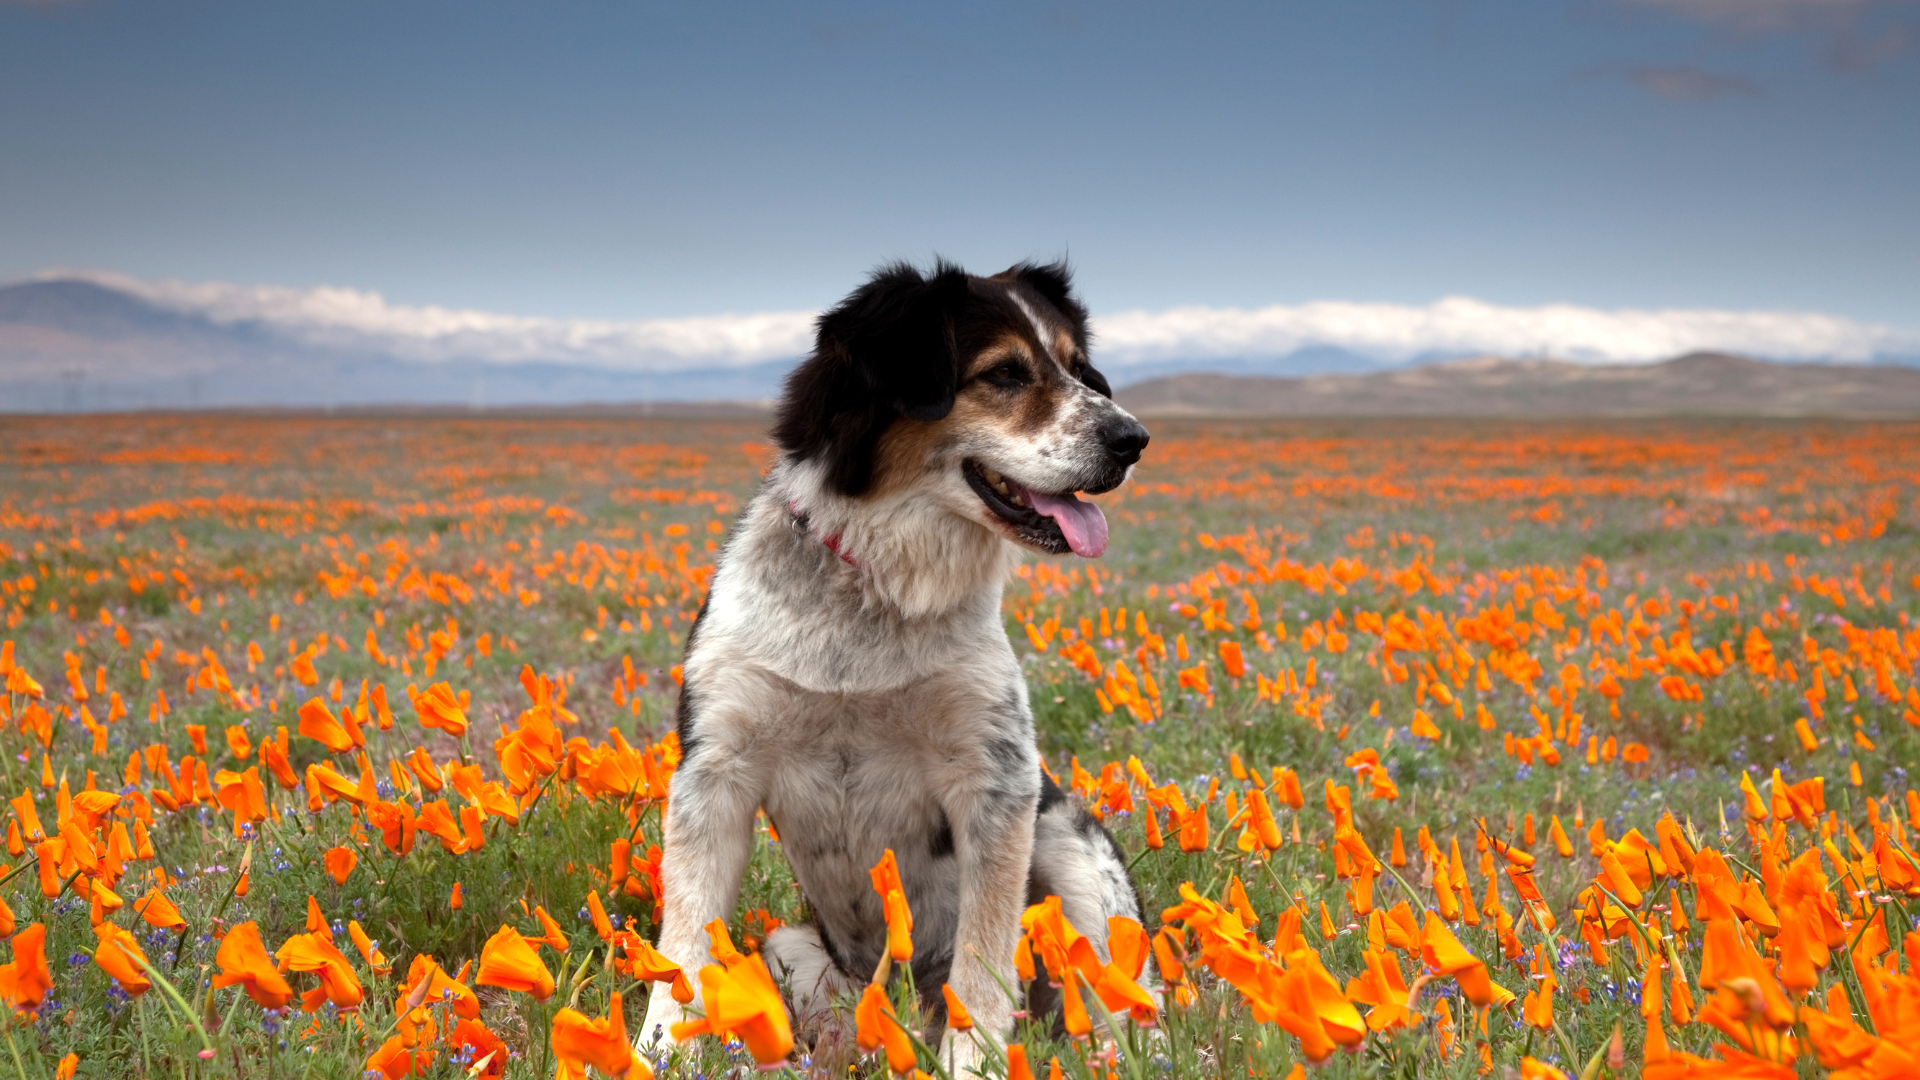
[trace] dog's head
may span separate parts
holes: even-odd
[[[1087,312],[1074,296],[1066,266],[1021,264],[991,277],[975,277],[942,261],[928,275],[902,263],[886,267],[819,320],[815,351],[789,378],[777,415],[774,439],[792,459],[818,463],[830,488],[850,498],[872,497],[910,488],[1017,543],[1046,552],[1098,556],[1106,546],[1106,524],[1099,508],[1076,498],[1076,492],[1103,493],[1121,485],[1149,440],[1145,427],[1111,400],[1110,387],[1088,359]]]

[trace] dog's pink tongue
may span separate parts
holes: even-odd
[[[1061,529],[1070,547],[1077,555],[1088,558],[1099,557],[1105,552],[1108,539],[1108,527],[1103,513],[1097,505],[1082,501],[1070,492],[1062,497],[1029,490],[1027,494],[1031,504],[1035,510],[1054,519]]]

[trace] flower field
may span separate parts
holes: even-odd
[[[1023,1022],[1016,1045],[987,1047],[990,1075],[1098,1078],[1288,1076],[1920,1077],[1920,624],[1920,424],[1681,423],[1160,423],[1133,485],[1104,497],[1113,545],[1101,561],[1030,559],[1006,588],[1005,624],[1027,672],[1045,761],[1116,833],[1143,891],[1147,926],[1073,927],[1045,904],[1029,912],[1018,965],[1066,991],[1065,1029]],[[0,795],[10,800],[0,881],[0,995],[8,1007],[0,1069],[32,1077],[745,1075],[766,1066],[819,1075],[941,1074],[912,1015],[942,991],[896,979],[845,1003],[845,1037],[801,1046],[754,949],[772,928],[806,914],[765,821],[734,921],[715,931],[715,966],[680,973],[654,952],[661,811],[679,754],[670,732],[679,654],[729,527],[772,455],[760,423],[599,417],[235,416],[4,419],[0,429]],[[709,1012],[669,1054],[638,1059],[629,1044],[654,982],[704,986]],[[913,946],[901,910],[894,955]]]

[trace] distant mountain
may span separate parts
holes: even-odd
[[[155,304],[133,293],[84,279],[53,279],[0,286],[0,412],[22,412],[262,406],[345,407],[372,405],[567,405],[584,402],[763,401],[773,398],[792,359],[654,371],[603,363],[450,357],[425,361],[402,356],[368,337],[303,335],[266,320],[217,320],[205,314]]]
[[[805,346],[804,325],[791,327],[792,315],[762,331],[772,346],[683,323],[589,325],[586,337],[551,321],[477,315],[489,325],[472,327],[473,313],[405,312],[408,319],[460,323],[434,335],[383,333],[380,320],[395,311],[365,293],[315,298],[320,291],[232,290],[189,296],[109,275],[75,275],[0,285],[0,412],[90,411],[163,408],[433,406],[484,407],[664,402],[770,402]],[[1210,370],[1251,375],[1294,375],[1379,371],[1388,365],[1342,348],[1314,345],[1282,356],[1208,357]],[[1142,361],[1109,372],[1130,381],[1191,369],[1193,360]],[[702,348],[735,355],[725,365],[696,358]],[[696,359],[674,356],[674,349],[694,350]]]
[[[301,289],[146,281],[112,274],[76,272],[0,286],[0,413],[164,408],[557,407],[699,402],[767,404],[778,394],[783,376],[811,345],[811,314],[797,311],[630,321],[564,320],[389,304],[376,293],[336,288]],[[1528,313],[1445,300],[1423,315],[1376,305],[1325,304],[1247,312],[1182,309],[1160,315],[1124,312],[1099,322],[1098,362],[1126,401],[1148,414],[1229,413],[1256,415],[1628,415],[1667,413],[1891,415],[1916,412],[1915,372],[1894,367],[1778,364],[1705,353],[1654,365],[1473,358],[1433,350],[1474,336],[1406,328],[1402,323],[1486,316],[1496,323]],[[1841,328],[1833,355],[1908,355],[1898,333]],[[1638,327],[1651,315],[1586,313],[1581,318]],[[1817,331],[1789,318],[1775,337]],[[1745,316],[1678,313],[1714,325]],[[1400,344],[1339,346],[1326,340],[1364,343],[1384,336]],[[1751,319],[1770,327],[1781,318],[1762,314]]]
[[[1123,386],[1116,397],[1140,415],[1528,417],[1697,415],[1893,417],[1920,416],[1920,368],[1893,365],[1782,364],[1704,351],[1646,365],[1588,365],[1552,360],[1516,360],[1486,357],[1447,361],[1370,374],[1330,374],[1291,378],[1188,373]]]

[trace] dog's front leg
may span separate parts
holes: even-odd
[[[674,775],[664,828],[662,863],[663,916],[658,949],[667,959],[679,965],[699,995],[699,968],[712,962],[705,927],[715,919],[729,919],[733,914],[738,888],[753,849],[753,821],[761,798],[748,766],[719,746],[704,743],[688,755]],[[669,983],[655,983],[637,1044],[644,1052],[671,1040],[671,1026],[685,1018],[685,1010],[672,998]]]
[[[1013,964],[1025,902],[1033,841],[1033,823],[1038,794],[1038,763],[1014,776],[1002,776],[1002,786],[972,793],[964,805],[949,809],[950,820],[965,822],[955,837],[961,872],[958,922],[950,985],[977,1025],[972,1035],[949,1031],[941,1052],[957,1080],[981,1059],[975,1039],[1004,1045],[1018,1001],[1008,995],[1021,992]],[[1032,785],[1018,783],[1021,775],[1034,778]]]

